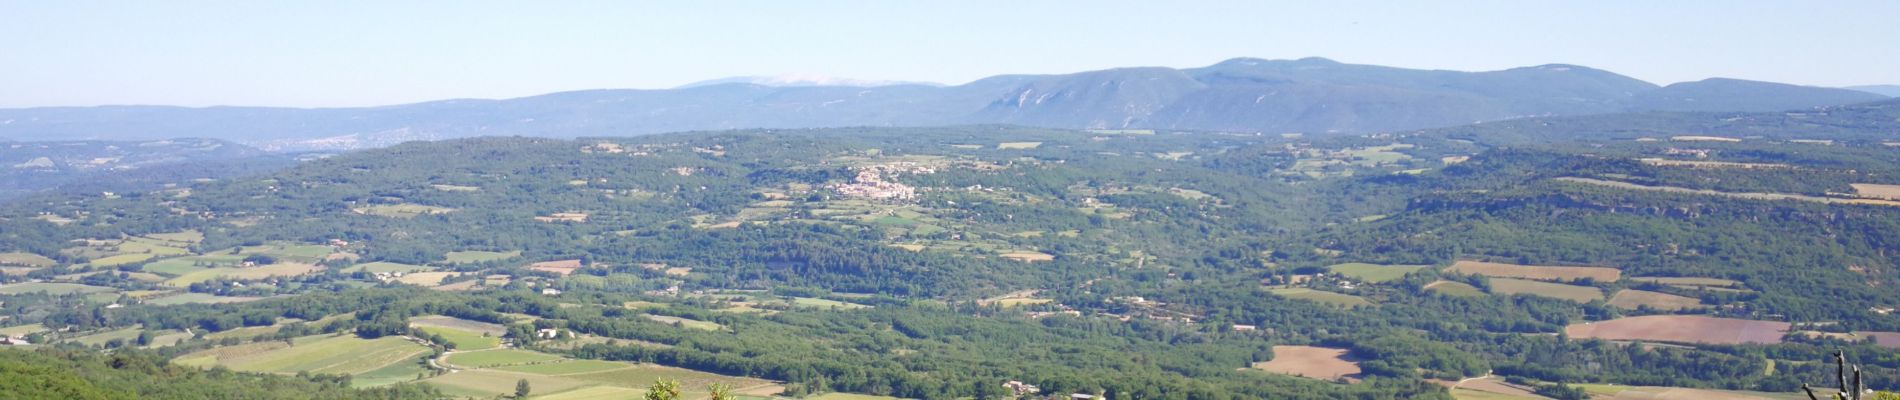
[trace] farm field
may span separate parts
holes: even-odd
[[[4,265],[21,266],[39,268],[50,267],[57,264],[55,260],[36,254],[21,252],[7,252],[5,253],[0,253],[0,265]]]
[[[1486,295],[1483,291],[1471,285],[1465,283],[1452,281],[1444,281],[1440,280],[1426,285],[1422,288],[1429,292],[1448,296],[1459,297],[1480,297]]]
[[[180,363],[203,366],[222,365],[238,371],[288,373],[307,371],[312,373],[355,374],[377,370],[396,363],[406,362],[429,353],[428,348],[400,337],[383,337],[375,339],[362,339],[352,335],[316,335],[293,339],[295,346],[286,346],[282,341],[260,342],[210,349],[177,357]]]
[[[456,211],[452,208],[403,203],[405,204],[383,204],[352,208],[353,213],[395,218],[408,218],[425,215],[441,214]]]
[[[21,325],[0,328],[0,335],[15,336],[22,336],[33,333],[48,331],[42,324],[36,323],[35,324]]]
[[[1625,309],[1635,309],[1644,306],[1657,310],[1670,311],[1699,308],[1703,307],[1699,299],[1695,298],[1664,293],[1629,289],[1619,291],[1612,296],[1608,302],[1609,305]]]
[[[424,266],[381,261],[354,265],[340,270],[344,273],[352,273],[357,271],[361,271],[369,273],[387,273],[400,272],[407,273],[427,271],[431,271],[435,268]]]
[[[1347,350],[1321,347],[1276,345],[1272,347],[1273,357],[1270,361],[1253,363],[1252,368],[1274,373],[1329,380],[1357,375],[1362,371],[1356,362],[1344,359]]]
[[[1621,278],[1621,271],[1613,268],[1601,267],[1533,266],[1481,261],[1459,260],[1445,271],[1471,275],[1481,275],[1493,277],[1561,281],[1589,278],[1602,282],[1613,282]]]
[[[562,359],[559,356],[531,351],[511,349],[491,349],[474,351],[458,352],[446,358],[446,362],[457,367],[468,368],[487,368],[510,365],[546,362]]]
[[[551,394],[531,397],[536,400],[586,400],[609,399],[636,399],[644,395],[645,391],[641,389],[615,386],[593,386]]]
[[[501,342],[500,338],[495,336],[485,336],[481,333],[449,328],[421,326],[417,328],[428,333],[441,336],[452,344],[456,350],[478,350],[494,348],[499,346]]]
[[[1642,386],[1629,386],[1605,384],[1573,384],[1592,395],[1592,399],[1619,400],[1787,400],[1806,399],[1805,395],[1793,393],[1775,393],[1717,390],[1670,387]]]
[[[149,253],[133,253],[129,254],[121,254],[95,259],[87,264],[98,267],[112,267],[121,265],[132,264],[149,260],[157,257],[157,254]]]
[[[633,364],[595,360],[574,359],[534,364],[507,365],[493,368],[499,370],[547,375],[567,375],[599,372],[630,367]]]
[[[1433,381],[1451,389],[1454,398],[1460,400],[1536,400],[1548,398],[1534,394],[1529,387],[1510,383],[1499,377],[1493,376],[1470,378],[1457,381]]]
[[[1358,296],[1337,293],[1306,288],[1280,288],[1269,290],[1274,294],[1285,298],[1312,301],[1346,307],[1374,305],[1372,302]]]
[[[185,230],[185,231],[166,233],[156,233],[143,235],[143,237],[158,240],[183,244],[195,244],[203,241],[205,237],[201,231],[195,230]]]
[[[1529,280],[1506,278],[1495,278],[1490,280],[1491,293],[1502,295],[1524,294],[1568,300],[1580,303],[1603,299],[1603,291],[1595,287],[1571,285]]]
[[[887,396],[870,395],[849,393],[839,393],[835,392],[805,397],[806,400],[899,400],[899,398]]]
[[[1666,166],[1678,166],[1696,168],[1730,168],[1753,169],[1769,169],[1792,168],[1789,164],[1769,163],[1756,163],[1734,162],[1677,160],[1658,158],[1642,158],[1637,160],[1647,165]]]
[[[46,282],[31,282],[0,285],[0,295],[20,294],[42,292],[55,295],[64,295],[78,293],[97,293],[112,292],[118,290],[113,288],[72,283]]]
[[[1051,261],[1055,259],[1054,255],[1039,252],[1029,251],[1020,251],[1016,252],[1006,252],[999,255],[1003,258],[1026,262]]]
[[[788,299],[792,307],[797,308],[830,309],[837,309],[844,310],[870,308],[870,306],[847,302],[825,299],[802,297],[789,297]]]
[[[258,297],[238,297],[220,296],[203,293],[183,293],[180,294],[149,299],[143,301],[144,304],[157,305],[202,304],[234,303],[252,301],[262,299]]]
[[[444,262],[452,264],[460,264],[475,263],[502,260],[521,256],[521,251],[515,251],[502,252],[484,251],[457,251],[445,253]]]
[[[726,376],[664,366],[595,360],[567,359],[556,355],[515,349],[495,349],[452,353],[445,361],[460,371],[426,379],[422,382],[438,387],[449,395],[487,398],[512,394],[517,380],[528,380],[536,395],[534,399],[591,399],[640,394],[648,384],[662,378],[679,381],[687,399],[703,399],[708,385],[718,382],[732,386],[737,394],[772,395],[784,390],[775,383],[756,379]]]
[[[244,256],[225,254],[207,255],[170,258],[151,262],[142,266],[142,271],[175,277],[214,267],[235,267],[240,265]]]
[[[140,335],[141,329],[137,327],[133,327],[92,333],[82,336],[75,337],[63,340],[82,344],[88,346],[102,346],[107,342],[113,340],[120,340],[129,343],[135,339]]]
[[[520,380],[528,380],[535,393],[555,393],[590,386],[592,383],[575,379],[534,374],[496,370],[476,369],[456,372],[429,378],[421,381],[441,389],[447,395],[477,398],[491,398],[514,394],[516,383]]]
[[[1041,146],[1043,142],[1000,142],[997,147],[999,149],[1034,149]]]
[[[1737,281],[1725,279],[1697,277],[1629,277],[1629,281],[1653,283],[1676,286],[1730,287],[1739,286],[1741,283]]]
[[[1811,338],[1826,337],[1850,342],[1871,341],[1878,347],[1900,349],[1900,332],[1873,332],[1859,331],[1848,333],[1811,331],[1799,331],[1795,334],[1804,335]]]
[[[253,280],[279,276],[296,276],[319,271],[323,268],[312,264],[286,262],[282,263],[246,268],[240,267],[236,268],[224,267],[205,269],[187,273],[166,281],[165,284],[176,287],[183,287],[194,283],[221,278]]]
[[[500,324],[491,323],[437,315],[430,315],[426,316],[419,316],[410,318],[410,325],[421,327],[439,327],[471,332],[479,334],[485,333],[494,336],[500,336],[505,333],[506,327]]]
[[[717,323],[670,316],[656,315],[647,314],[642,316],[648,319],[667,324],[677,324],[685,328],[712,331],[717,331],[725,328]]]
[[[1854,188],[1856,194],[1860,196],[1890,200],[1900,200],[1900,185],[1878,184],[1865,184],[1857,183],[1850,186]]]
[[[501,342],[500,337],[505,334],[505,328],[501,325],[442,316],[425,316],[411,318],[410,325],[429,333],[442,336],[454,344],[456,350],[476,350],[494,348],[499,346]]]
[[[405,274],[403,277],[394,278],[393,281],[412,285],[430,287],[440,285],[444,279],[453,276],[459,276],[460,272],[417,272]]]
[[[1378,283],[1393,281],[1403,278],[1405,275],[1429,267],[1422,265],[1384,265],[1364,263],[1343,263],[1326,267],[1329,271],[1367,282]]]
[[[1780,343],[1782,337],[1792,326],[1786,322],[1761,321],[1699,316],[1673,315],[1654,315],[1622,318],[1606,321],[1575,324],[1565,327],[1565,334],[1576,339],[1593,339],[1667,342],[1676,343],[1739,344],[1749,343],[1764,344]]]
[[[1876,199],[1856,199],[1825,197],[1780,193],[1729,192],[1701,189],[1694,189],[1670,186],[1653,186],[1617,181],[1572,177],[1552,178],[1559,181],[1626,189],[1717,196],[1759,200],[1793,200],[1829,204],[1900,206],[1900,201]]]

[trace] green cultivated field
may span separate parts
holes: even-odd
[[[1457,297],[1480,297],[1486,294],[1477,288],[1466,283],[1451,281],[1437,281],[1423,287],[1426,291],[1443,295]]]
[[[42,324],[36,323],[35,324],[23,325],[0,328],[0,334],[11,336],[23,336],[32,333],[47,331],[47,330]]]
[[[425,358],[430,356],[425,353],[412,359],[393,363],[381,368],[357,374],[351,375],[351,386],[360,388],[381,386],[411,381],[415,380],[418,375],[427,373],[429,369],[425,366]]]
[[[236,297],[220,296],[202,293],[185,293],[181,294],[144,300],[144,304],[157,305],[200,304],[213,304],[243,302],[259,299],[255,297]]]
[[[1383,265],[1363,263],[1343,263],[1327,267],[1329,271],[1345,275],[1362,281],[1376,283],[1393,281],[1403,278],[1405,275],[1429,267],[1421,265]]]
[[[1592,300],[1600,300],[1604,298],[1603,292],[1599,289],[1594,287],[1561,284],[1529,280],[1506,278],[1491,278],[1490,283],[1493,293],[1503,295],[1525,294],[1573,301],[1580,303],[1586,303]]]
[[[216,348],[178,357],[181,362],[222,365],[238,371],[284,373],[303,372],[338,374],[353,374],[373,371],[426,354],[429,348],[399,337],[385,337],[374,339],[363,339],[349,335],[338,336],[318,335],[293,339],[295,345],[287,347],[248,345],[240,345],[222,351]],[[260,342],[266,344],[282,342]]]
[[[102,346],[107,342],[116,339],[122,340],[129,344],[138,337],[141,331],[138,327],[127,328],[95,333],[66,340],[90,346]]]
[[[422,215],[441,214],[456,211],[452,208],[440,207],[415,204],[383,204],[355,208],[351,211],[362,214],[396,218],[409,218]]]
[[[145,264],[142,269],[147,272],[171,276],[179,276],[207,269],[213,266],[238,266],[245,256],[225,254],[212,254],[208,255],[171,258]]]
[[[136,263],[146,261],[155,258],[157,254],[139,253],[121,254],[92,260],[89,264],[94,266],[103,267],[109,267]]]
[[[195,283],[220,278],[245,279],[261,279],[276,276],[294,276],[321,271],[322,267],[301,263],[281,263],[255,267],[229,268],[224,267],[205,269],[191,272],[165,282],[168,286],[183,287]]]
[[[599,372],[630,367],[631,364],[616,362],[593,360],[562,360],[564,361],[536,364],[510,365],[493,368],[499,370],[547,375],[567,375]]]
[[[484,336],[481,333],[458,329],[440,327],[420,326],[418,328],[428,333],[442,336],[454,345],[456,350],[477,350],[494,348],[500,345],[500,337]]]
[[[459,352],[448,357],[446,361],[456,366],[466,368],[482,368],[552,361],[560,359],[560,356],[536,352],[512,349],[494,349],[466,352]]]
[[[360,264],[345,268],[340,272],[347,273],[352,273],[358,271],[362,271],[370,273],[385,273],[402,272],[406,273],[426,271],[432,271],[433,268],[424,266],[389,262],[380,262],[375,262]]]
[[[593,385],[588,382],[568,378],[495,370],[464,370],[427,379],[423,381],[440,389],[446,394],[453,396],[481,398],[491,398],[513,394],[517,381],[527,379],[534,393],[554,393]]]
[[[836,309],[843,310],[869,308],[870,306],[859,304],[826,299],[799,297],[790,297],[791,306],[801,308]]]
[[[678,324],[683,327],[690,329],[695,329],[711,331],[723,330],[723,326],[717,323],[670,316],[654,315],[644,315],[645,318],[667,324]]]
[[[21,283],[0,285],[0,295],[10,295],[41,292],[56,295],[64,295],[78,293],[96,293],[111,292],[117,290],[112,288],[71,283],[43,282],[35,282],[33,283]]]
[[[42,256],[36,254],[20,252],[8,252],[6,253],[0,253],[0,265],[11,265],[41,268],[54,266],[56,264],[55,260]]]
[[[1274,294],[1286,298],[1312,301],[1346,307],[1357,306],[1368,306],[1374,304],[1362,297],[1305,288],[1281,288],[1269,290]]]
[[[518,257],[521,255],[521,251],[515,251],[503,252],[481,251],[460,251],[450,252],[445,255],[444,261],[451,264],[456,264],[475,263],[507,259]]]

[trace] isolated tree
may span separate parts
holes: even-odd
[[[643,398],[646,400],[678,400],[682,397],[678,382],[670,379],[658,379],[649,389]]]
[[[530,383],[525,379],[520,379],[517,383],[514,395],[515,398],[525,398],[531,393]]]

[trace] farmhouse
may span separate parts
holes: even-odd
[[[1257,326],[1251,325],[1244,325],[1236,324],[1232,326],[1232,330],[1238,332],[1249,332],[1258,330]]]
[[[541,289],[541,294],[549,296],[557,296],[563,293],[561,290],[549,287],[551,288],[545,288]]]
[[[535,334],[538,339],[555,339],[561,337],[564,332],[558,329],[548,328],[538,329]],[[572,337],[573,336],[572,332],[565,332],[568,337]]]
[[[1012,380],[1004,383],[1003,386],[1007,389],[1011,391],[1017,396],[1025,396],[1040,393],[1040,388],[1034,385]]]
[[[0,336],[0,345],[14,346],[23,345],[30,345],[32,343],[23,337],[19,336]]]

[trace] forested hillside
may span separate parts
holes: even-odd
[[[493,137],[414,143],[303,162],[283,171],[113,194],[41,194],[0,205],[1,332],[39,346],[161,353],[179,365],[256,372],[348,375],[356,387],[430,387],[452,397],[513,396],[517,379],[537,397],[630,395],[657,378],[678,379],[695,396],[708,396],[716,382],[751,396],[812,396],[835,392],[928,399],[1017,397],[1104,394],[1116,399],[1441,398],[1664,392],[1787,398],[1804,383],[1830,382],[1829,352],[1847,348],[1878,390],[1900,387],[1900,266],[1890,239],[1900,235],[1900,149],[1884,141],[1883,105],[1735,118],[1689,114],[1527,119],[1522,130],[1493,125],[1397,134],[1314,136],[1130,130],[1081,131],[1001,126],[747,130],[581,139]]]

